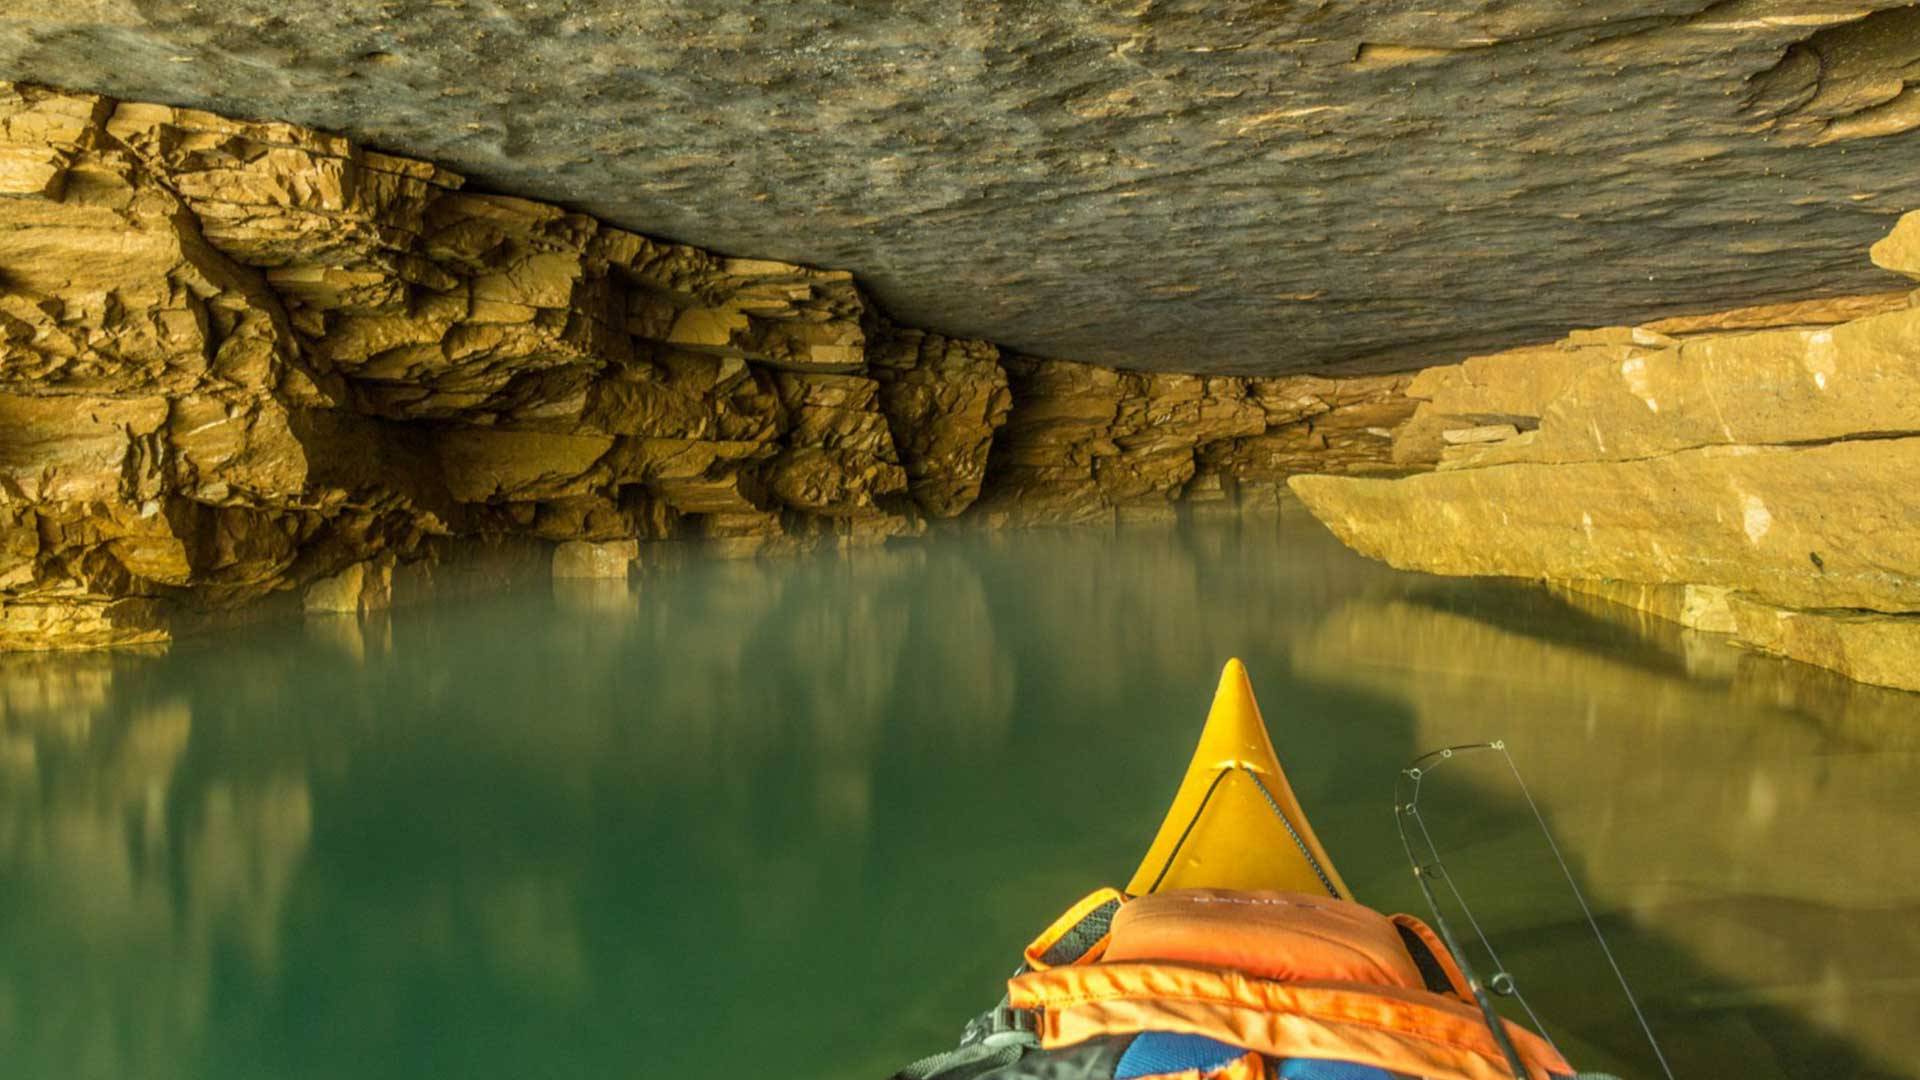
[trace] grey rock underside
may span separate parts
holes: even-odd
[[[1861,254],[1920,194],[1920,103],[1905,82],[1920,79],[1920,9],[1827,0],[1553,0],[1285,3],[1244,0],[941,2],[526,0],[0,0],[0,76],[315,126],[465,171],[476,186],[565,203],[636,230],[726,251],[854,270],[902,320],[1045,355],[1150,369],[1259,373],[1406,368],[1595,325],[1896,285]]]

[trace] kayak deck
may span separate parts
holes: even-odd
[[[1351,899],[1350,893],[1314,832],[1281,767],[1263,721],[1244,665],[1235,658],[1226,664],[1198,746],[1160,828],[1126,890],[1132,896],[1170,889],[1209,888],[1302,892]]]

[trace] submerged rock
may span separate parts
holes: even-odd
[[[555,546],[551,575],[556,579],[610,579],[625,580],[639,555],[638,541],[628,539],[612,541],[567,541]]]
[[[354,563],[330,577],[323,578],[307,586],[303,600],[304,610],[311,614],[364,614],[388,609],[393,604],[393,560],[388,557]]]

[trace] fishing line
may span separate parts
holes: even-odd
[[[1437,845],[1417,808],[1424,775],[1460,752],[1493,750],[1502,755],[1612,971],[1666,1079],[1673,1080],[1673,1072],[1597,920],[1503,740],[1496,741],[1447,747],[1423,755],[1402,769],[1395,782],[1396,824],[1417,883],[1435,916],[1435,926],[1453,952],[1490,1027],[1518,1077],[1526,1075],[1499,1018],[1449,927],[1427,878],[1441,876],[1469,923],[1482,948],[1498,969],[1491,985],[1495,993],[1515,998],[1550,1045],[1553,1040],[1505,967],[1452,877],[1443,866]],[[1408,816],[1415,820],[1432,861],[1424,864],[1416,855],[1403,822]],[[1401,799],[1402,783],[1412,780],[1412,790],[1406,801]]]
[[[1429,760],[1450,758],[1458,747],[1441,749],[1422,756],[1401,771],[1395,782],[1395,820],[1397,829],[1416,881],[1433,915],[1434,926],[1467,981],[1469,991],[1515,1080],[1528,1080],[1531,1074],[1512,1041],[1505,1024],[1488,998],[1486,985],[1475,970],[1465,949],[1460,944],[1427,880],[1435,871],[1450,882],[1451,876],[1441,867],[1438,852],[1429,843],[1429,852],[1433,857],[1431,865],[1425,865],[1415,854],[1404,821],[1409,815],[1419,820],[1417,805],[1419,783],[1424,774],[1423,764]],[[1416,783],[1412,796],[1404,802],[1400,797],[1402,781],[1410,778]],[[1506,981],[1506,989],[1515,989],[1510,977]],[[1488,945],[1481,935],[1482,946]]]
[[[1416,807],[1425,771],[1417,767],[1412,770],[1413,794],[1406,806],[1406,815],[1414,819],[1434,860],[1428,867],[1429,876],[1438,876],[1447,886],[1496,970],[1489,984],[1496,994],[1511,997],[1519,1003],[1534,1027],[1557,1053],[1563,1054],[1541,1018],[1528,1001],[1494,948],[1490,937],[1480,924],[1450,873],[1446,873],[1441,865],[1437,846]],[[1454,747],[1440,752],[1440,760],[1448,760]]]
[[[1575,879],[1542,814],[1503,741],[1499,740],[1491,744],[1503,756],[1561,871],[1576,899],[1662,1070],[1668,1080],[1673,1080],[1672,1070],[1626,978],[1604,936],[1597,921]]]

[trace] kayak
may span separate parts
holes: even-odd
[[[1493,1080],[1504,1077],[1555,1080],[1576,1075],[1549,1041],[1495,1014],[1482,985],[1457,962],[1447,940],[1412,915],[1385,915],[1355,901],[1292,788],[1268,734],[1245,667],[1238,659],[1226,663],[1196,747],[1162,822],[1125,889],[1100,888],[1071,906],[1028,945],[1000,1003],[966,1025],[958,1046],[895,1072],[895,1080]]]
[[[1284,773],[1256,701],[1245,665],[1233,658],[1225,666],[1195,752],[1161,826],[1125,891],[1136,896],[1172,889],[1211,888],[1327,894],[1349,901],[1353,898],[1309,822]]]

